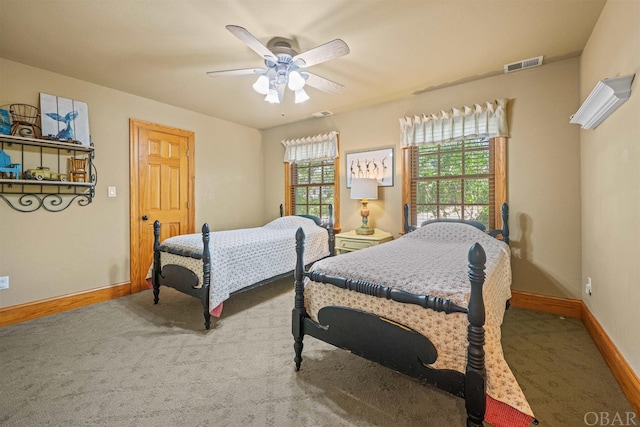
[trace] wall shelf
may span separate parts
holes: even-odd
[[[81,206],[85,206],[91,203],[95,194],[95,187],[97,179],[93,162],[95,150],[93,144],[88,146],[74,143],[6,135],[0,135],[0,145],[2,150],[11,154],[13,162],[22,164],[22,176],[18,179],[0,177],[0,199],[4,200],[12,209],[22,212],[32,212],[41,208],[51,212],[59,212],[66,209],[75,201]],[[25,170],[46,166],[53,174],[66,174],[68,162],[71,157],[76,157],[86,155],[88,159],[87,182],[74,182],[59,180],[39,179],[25,179]]]

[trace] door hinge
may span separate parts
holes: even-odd
[[[191,157],[190,156],[190,150],[188,149],[187,148],[186,153],[187,158]]]
[[[190,201],[187,201],[186,206],[187,209],[190,209]]]

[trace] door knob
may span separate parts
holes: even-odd
[[[144,221],[147,221],[149,219],[147,215],[144,215],[140,218]]]

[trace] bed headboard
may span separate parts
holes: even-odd
[[[334,234],[335,234],[333,226],[333,205],[329,203],[328,207],[329,211],[329,221],[323,224],[322,219],[314,215],[304,214],[299,214],[295,216],[298,216],[308,218],[313,220],[317,225],[326,229],[329,234],[329,244],[330,254],[333,255],[334,253],[335,238]],[[284,208],[283,204],[280,204],[280,217],[284,216]]]
[[[318,225],[321,226],[322,224],[321,219],[318,217],[313,215],[303,214],[299,214],[295,216],[298,216],[311,219]]]
[[[333,225],[333,206],[331,203],[329,206],[329,216],[330,218],[328,223],[322,223],[322,219],[314,215],[306,214],[298,214],[294,216],[298,216],[308,218],[313,220],[318,226],[322,226],[326,228],[326,226],[330,224]],[[280,206],[280,217],[284,216],[284,208],[282,203]]]
[[[508,205],[504,202],[501,207],[502,225],[502,229],[491,230],[487,233],[496,238],[501,235],[501,240],[508,244],[509,240],[508,215],[509,213]],[[438,219],[423,221],[420,226],[424,226],[432,223],[441,222],[446,222],[463,223],[471,225],[483,231],[487,231],[485,225],[479,222],[471,220],[455,219],[445,218],[447,219]],[[409,204],[404,204],[404,233],[408,233],[418,228],[409,224]]]
[[[486,229],[485,225],[479,222],[471,220],[454,219],[448,218],[444,218],[442,219],[438,219],[423,221],[420,226],[424,226],[432,223],[441,222],[445,222],[462,223],[474,226],[482,231],[485,231]]]

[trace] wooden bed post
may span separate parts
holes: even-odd
[[[334,230],[333,211],[333,205],[329,203],[328,209],[329,207],[329,223],[327,228],[328,230],[329,236],[329,240],[328,242],[330,254],[329,256],[334,256],[335,252],[335,234]]]
[[[202,300],[203,312],[205,320],[205,328],[210,330],[210,325],[211,319],[209,303],[210,282],[211,276],[211,261],[209,244],[210,240],[210,227],[206,222],[202,227],[203,251],[203,269]]]
[[[153,247],[154,255],[153,267],[152,276],[152,280],[154,300],[154,304],[158,304],[159,298],[159,278],[161,266],[160,263],[160,253],[158,249],[160,244],[159,240],[160,234],[160,223],[157,219],[153,224],[154,230],[154,243]]]
[[[303,229],[299,227],[296,233],[296,252],[297,258],[294,273],[294,284],[295,294],[294,307],[292,313],[292,331],[294,338],[294,343],[296,371],[299,371],[302,359],[303,337],[304,337],[303,322],[306,312],[304,305],[304,241],[305,237]]]
[[[480,244],[475,243],[469,251],[469,277],[471,285],[468,313],[469,324],[468,329],[468,354],[465,378],[465,404],[467,411],[467,427],[482,427],[486,408],[485,355],[484,347],[485,339],[485,331],[483,326],[485,322],[485,310],[482,289],[485,277],[486,253]]]
[[[502,225],[502,239],[505,243],[509,244],[509,229],[508,225],[509,209],[507,203],[503,203],[501,207]]]
[[[403,225],[403,230],[404,234],[406,234],[410,231],[409,226],[410,228],[409,219],[409,208],[408,204],[404,204],[403,209],[403,216],[404,220]]]

